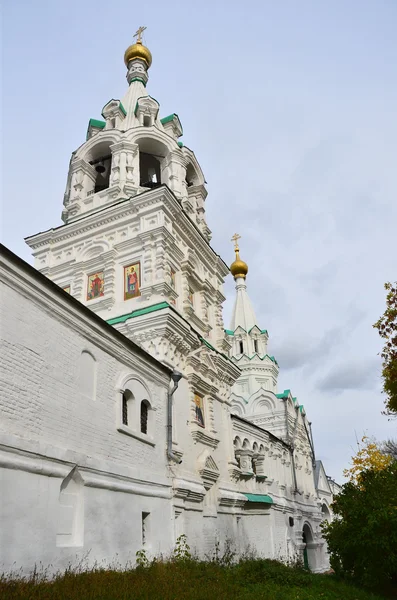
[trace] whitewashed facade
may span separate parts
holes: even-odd
[[[86,141],[72,154],[62,212],[63,225],[27,238],[40,275],[7,254],[4,261],[5,293],[12,320],[3,331],[16,362],[4,367],[7,384],[16,372],[14,411],[10,416],[8,387],[3,388],[1,429],[6,497],[1,514],[13,563],[29,571],[33,560],[64,567],[73,557],[89,552],[89,560],[131,559],[142,544],[152,553],[167,552],[180,534],[186,534],[190,545],[203,555],[229,540],[238,552],[252,546],[260,556],[291,558],[304,554],[313,570],[324,570],[329,567],[319,526],[324,517],[323,503],[315,484],[315,458],[310,426],[304,410],[288,390],[277,391],[278,363],[267,351],[268,333],[259,327],[246,290],[246,273],[235,272],[236,302],[230,329],[225,331],[222,317],[223,283],[230,270],[210,245],[211,233],[205,218],[206,181],[194,153],[179,141],[183,128],[176,113],[160,119],[159,103],[146,92],[151,55],[140,42],[126,51],[128,89],[122,101],[111,99],[102,110],[103,120],[90,119]],[[29,294],[21,279],[27,278],[37,293]],[[177,371],[181,378],[175,391],[170,376]],[[5,569],[11,568],[9,555],[0,557]],[[38,403],[21,400],[30,397],[33,385]],[[11,523],[23,515],[19,529],[11,530]]]

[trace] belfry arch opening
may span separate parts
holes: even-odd
[[[110,184],[110,180],[112,157],[109,145],[105,143],[101,143],[92,150],[91,155],[91,160],[89,160],[89,164],[93,166],[96,174],[93,193],[100,192],[108,188]]]
[[[199,180],[198,176],[192,164],[191,163],[187,165],[186,172],[186,176],[185,181],[186,179],[186,185],[188,188],[199,184]]]
[[[157,157],[147,153],[141,152],[139,157],[140,177],[140,186],[150,188],[152,189],[161,185],[161,163]]]
[[[164,183],[168,183],[164,179],[163,166],[163,162],[168,152],[168,150],[166,146],[157,140],[149,138],[146,138],[138,140],[139,152],[139,162],[140,186],[151,189],[158,187]]]

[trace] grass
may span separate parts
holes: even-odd
[[[236,564],[222,564],[218,561],[200,561],[191,557],[166,561],[141,562],[145,565],[123,571],[99,569],[83,572],[68,570],[51,580],[44,575],[40,576],[34,575],[29,579],[0,576],[0,599],[5,600],[186,600],[381,600],[382,597],[354,587],[332,575],[311,574],[299,566],[290,567],[276,561],[255,559],[243,560]]]

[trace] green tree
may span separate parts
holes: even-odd
[[[350,576],[360,584],[380,589],[390,587],[397,584],[397,460],[382,470],[368,469],[362,472],[359,484],[353,481],[344,484],[333,502],[332,509],[336,517],[330,524],[324,523],[322,527],[331,557],[331,564],[337,573]]]
[[[381,355],[383,363],[382,364],[383,390],[386,395],[385,406],[386,407],[385,414],[392,416],[397,416],[397,281],[393,285],[389,282],[384,285],[387,292],[386,301],[386,310],[379,320],[372,326],[378,330],[379,334],[385,341]]]

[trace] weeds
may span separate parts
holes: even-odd
[[[20,573],[0,576],[0,599],[5,600],[173,600],[203,600],[215,598],[222,600],[382,600],[377,596],[352,586],[331,575],[317,575],[309,573],[299,564],[288,566],[277,561],[255,558],[249,547],[242,559],[236,560],[236,552],[231,542],[226,540],[222,550],[219,543],[205,560],[200,560],[192,553],[185,536],[180,536],[169,559],[149,558],[145,550],[136,552],[136,568],[129,564],[122,570],[119,564],[113,563],[108,569],[101,565],[96,565],[90,569],[85,569],[85,562],[80,563],[76,568],[69,567],[63,572],[50,579],[46,570],[40,567],[35,569],[29,578],[23,578]]]

